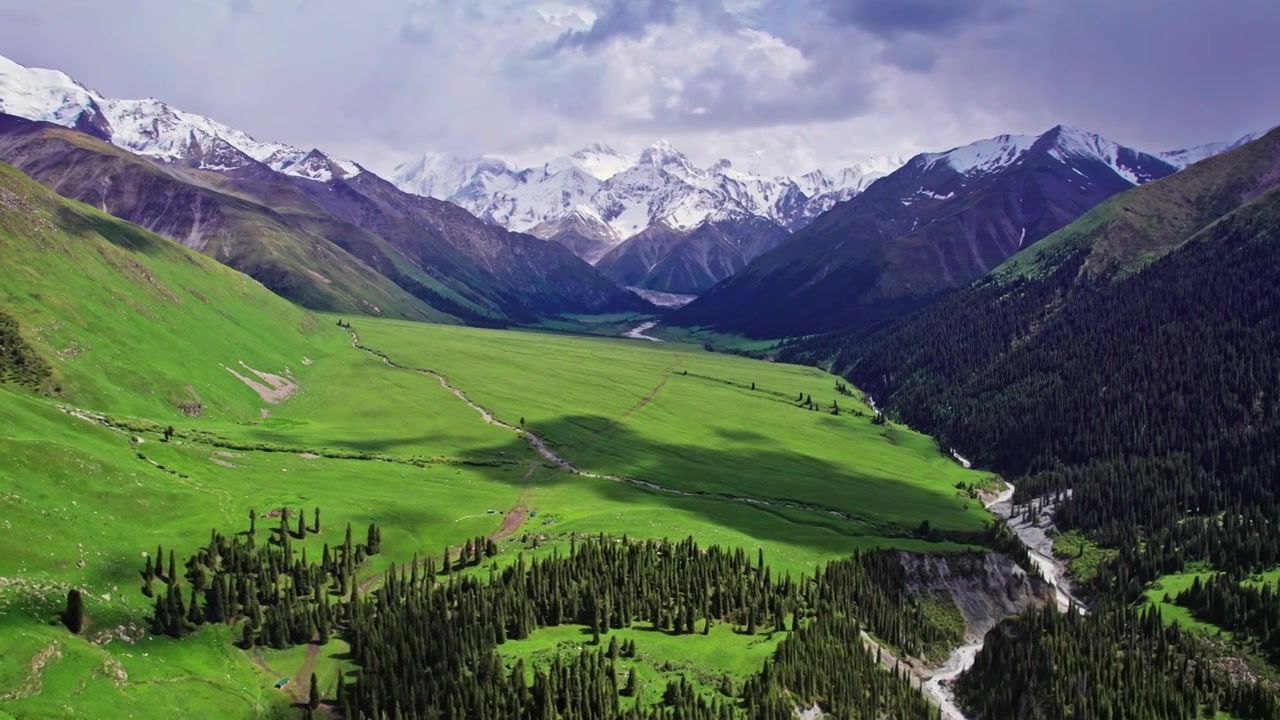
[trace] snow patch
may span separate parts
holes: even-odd
[[[1074,127],[1060,126],[1058,137],[1053,149],[1048,153],[1053,157],[1069,165],[1076,158],[1086,158],[1099,160],[1119,175],[1134,185],[1142,184],[1143,180],[1130,168],[1120,163],[1119,158],[1121,146],[1096,134],[1087,132]]]
[[[983,140],[942,153],[923,155],[926,169],[940,162],[945,162],[953,169],[962,175],[994,172],[1015,163],[1036,141],[1038,137],[1025,135],[1001,135],[994,138]]]

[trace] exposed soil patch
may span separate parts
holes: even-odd
[[[0,701],[7,701],[19,699],[39,694],[43,688],[43,671],[48,664],[62,657],[62,653],[56,643],[50,645],[35,655],[29,663],[29,678],[23,687],[0,695]]]
[[[297,389],[297,384],[277,375],[263,372],[254,369],[240,361],[240,365],[262,381],[258,382],[225,365],[221,366],[260,395],[259,396],[265,403],[276,404],[290,397]]]

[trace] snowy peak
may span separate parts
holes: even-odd
[[[1181,169],[1200,161],[1235,149],[1249,142],[1259,139],[1271,130],[1260,130],[1243,136],[1234,141],[1216,142],[1179,150],[1166,151],[1159,153],[1159,157],[1177,168]]]
[[[678,151],[667,140],[660,140],[642,151],[639,156],[637,165],[650,165],[683,178],[699,172],[684,154]]]
[[[1052,139],[1053,145],[1048,152],[1050,156],[1068,164],[1082,159],[1099,161],[1135,186],[1167,174],[1169,164],[1157,157],[1128,148],[1095,134],[1069,126],[1060,125],[1043,134],[1042,139]]]
[[[943,161],[960,175],[986,174],[998,171],[1016,162],[1033,146],[1038,138],[1025,135],[1010,135],[1006,134],[979,141],[941,153],[925,154],[921,157],[926,169]]]
[[[1101,163],[1131,184],[1136,185],[1166,174],[1170,164],[1160,158],[1120,145],[1097,134],[1067,125],[1059,125],[1038,136],[1024,135],[1000,135],[941,153],[923,154],[913,161],[924,171],[943,164],[967,178],[997,173],[1031,157],[1044,155],[1069,166],[1083,162]]]
[[[256,161],[267,165],[277,172],[316,179],[322,175],[330,159],[313,157],[318,151],[306,151],[280,143],[261,142],[240,131],[207,118],[182,111],[156,99],[128,100],[109,98],[78,83],[63,72],[26,67],[0,56],[0,111],[27,119],[48,122],[92,133],[136,154],[167,162],[182,161],[202,169],[221,171],[238,169]],[[343,176],[350,177],[362,172],[357,164],[346,161],[333,161]]]
[[[606,180],[635,164],[636,160],[618,152],[608,145],[598,143],[594,143],[572,153],[569,157],[576,167],[595,178],[602,181]]]
[[[512,173],[516,170],[504,160],[496,157],[482,156],[469,158],[443,153],[427,152],[416,160],[398,165],[392,172],[391,181],[403,190],[413,194],[445,200],[457,193],[470,182],[478,178],[491,178]]]
[[[69,76],[59,71],[27,68],[0,55],[0,112],[34,120],[53,123],[69,127],[74,127],[85,113],[96,114],[100,112],[95,100],[97,94],[76,82]]]
[[[492,157],[467,159],[431,153],[397,167],[391,180],[404,191],[448,200],[495,224],[548,239],[562,240],[590,262],[602,247],[611,247],[659,222],[675,231],[691,231],[713,218],[757,217],[794,230],[821,212],[865,189],[871,182],[903,164],[900,158],[876,159],[861,165],[828,172],[817,171],[799,178],[766,176],[741,170],[725,158],[701,169],[668,141],[658,141],[632,157],[604,144],[594,143],[540,165],[520,170]]]

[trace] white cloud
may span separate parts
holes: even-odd
[[[866,1],[806,0],[392,0],[191,0],[65,0],[49,4],[0,0],[0,51],[25,64],[56,67],[109,94],[126,97],[155,96],[269,139],[318,146],[384,169],[405,155],[431,150],[528,158],[569,150],[599,139],[632,150],[665,136],[700,161],[756,155],[767,169],[795,172],[875,155],[941,149],[1002,132],[1036,132],[1063,120],[1084,125],[1127,142],[1170,146],[1211,140],[1280,121],[1280,96],[1268,92],[1266,69],[1280,64],[1273,37],[1280,19],[1265,0],[1238,0],[1228,10],[1181,0],[1116,3],[1088,0],[1066,7],[1044,0],[915,0],[887,9]]]

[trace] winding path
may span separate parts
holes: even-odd
[[[477,412],[486,423],[508,430],[522,437],[544,459],[563,472],[587,478],[600,479],[629,484],[668,494],[690,497],[696,497],[772,507],[781,507],[825,514],[852,522],[862,522],[858,518],[836,510],[797,502],[768,500],[753,497],[690,492],[678,490],[635,478],[589,472],[579,468],[550,449],[541,437],[531,431],[510,424],[499,419],[490,411],[472,400],[461,390],[450,384],[444,374],[431,370],[410,368],[397,365],[384,353],[361,345],[355,330],[349,330],[352,337],[352,346],[380,358],[388,367],[415,372],[436,378],[441,385]],[[654,390],[634,411],[648,402],[666,382],[665,377]]]

